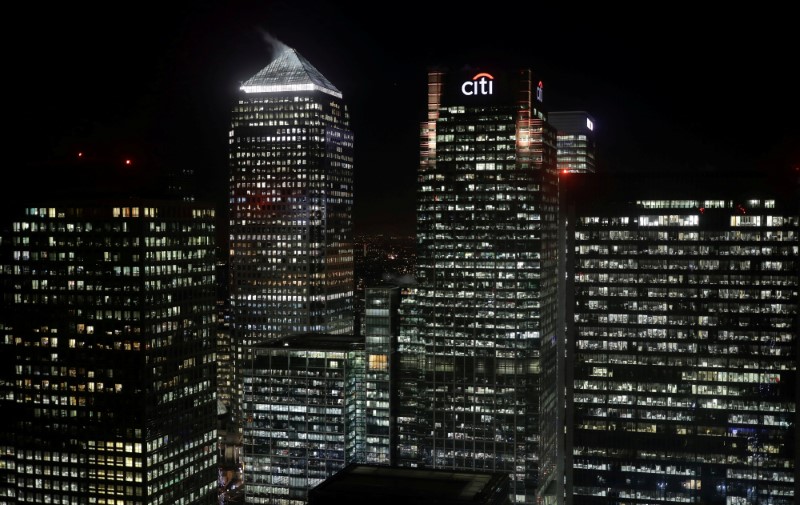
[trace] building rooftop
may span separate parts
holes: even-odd
[[[340,350],[363,349],[365,341],[363,337],[352,335],[335,335],[324,333],[302,333],[288,336],[258,346],[256,347],[265,349],[282,348],[301,349],[318,350]]]
[[[308,495],[309,505],[336,503],[355,503],[420,505],[427,504],[447,505],[474,504],[508,504],[508,475],[504,473],[485,473],[443,470],[405,468],[371,465],[351,464],[310,490]]]
[[[342,99],[342,93],[320,72],[309,62],[294,49],[284,46],[270,64],[265,67],[252,77],[243,83],[240,89],[247,93],[262,93],[296,91],[320,91]]]

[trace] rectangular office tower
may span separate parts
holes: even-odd
[[[294,49],[282,47],[270,64],[242,84],[238,101],[233,109],[230,142],[230,260],[232,326],[237,373],[241,370],[246,348],[274,338],[294,333],[321,332],[336,334],[352,334],[354,321],[353,304],[354,284],[352,238],[353,172],[353,136],[349,126],[349,114],[340,91]]]
[[[602,178],[572,175],[561,182],[569,200],[568,211],[571,283],[568,328],[574,366],[572,427],[573,499],[575,504],[644,503],[760,504],[787,505],[796,503],[797,456],[798,214],[798,197],[790,182],[759,175],[714,172],[703,174],[676,174],[671,177],[621,176]]]
[[[253,371],[244,377],[244,441],[243,454],[246,504],[305,505],[309,490],[351,463],[364,463],[366,451],[376,443],[368,443],[366,434],[369,426],[389,426],[389,412],[380,405],[369,405],[383,400],[368,397],[369,389],[364,385],[368,374],[386,364],[383,360],[389,353],[388,348],[372,345],[366,353],[364,337],[315,333],[294,335],[252,348]]]
[[[557,137],[558,159],[557,165],[559,173],[594,173],[596,169],[596,158],[595,123],[593,118],[586,111],[559,111],[548,113],[548,121],[557,129]]]
[[[365,464],[389,465],[395,463],[395,439],[394,426],[389,421],[396,418],[396,409],[395,392],[392,387],[397,366],[396,360],[397,338],[399,331],[399,318],[400,288],[396,284],[365,287],[365,348],[367,355],[367,365],[365,377],[366,408],[371,411],[366,424],[366,443]]]
[[[2,416],[3,447],[0,456],[0,503],[131,505],[213,504],[216,499],[216,395],[215,362],[214,207],[188,202],[104,196],[100,200],[43,201],[18,209],[2,242],[3,297],[0,318],[3,390]]]
[[[419,323],[416,333],[424,348],[423,377],[421,383],[421,464],[438,469],[507,472],[511,475],[511,498],[516,502],[533,503],[556,484],[556,369],[557,213],[556,134],[541,109],[542,86],[529,69],[507,72],[476,68],[456,71],[433,70],[428,73],[427,120],[422,123],[417,216],[418,268],[416,299]],[[404,450],[414,444],[403,443]]]

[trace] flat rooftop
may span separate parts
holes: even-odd
[[[413,505],[430,504],[444,505],[477,504],[501,504],[508,503],[508,486],[509,478],[507,474],[496,472],[474,472],[405,468],[352,464],[340,471],[309,491],[309,505],[313,505],[344,502],[355,503],[374,503],[380,505],[404,503]]]

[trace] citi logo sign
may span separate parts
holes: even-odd
[[[462,94],[469,96],[476,95],[493,95],[493,81],[494,77],[488,73],[477,73],[472,79],[463,83],[461,87]]]

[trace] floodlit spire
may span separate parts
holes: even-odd
[[[341,99],[343,94],[323,75],[309,62],[294,49],[286,47],[270,64],[242,84],[240,89],[247,93],[261,93],[295,91],[321,91]]]

